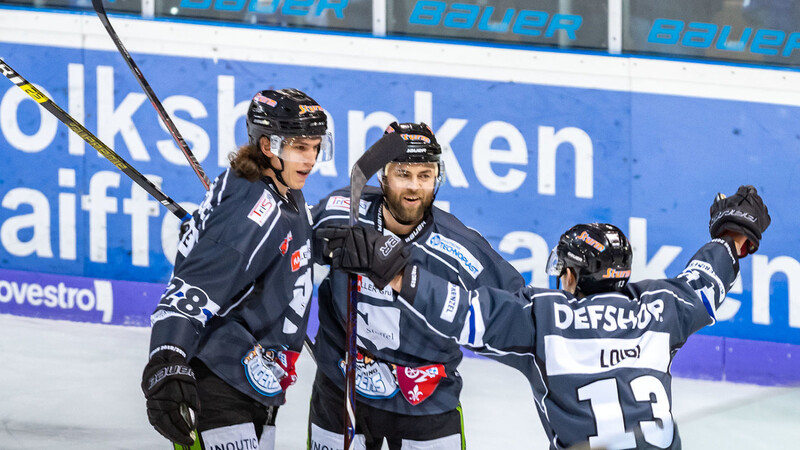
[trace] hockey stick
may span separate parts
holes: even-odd
[[[183,153],[190,165],[202,182],[206,190],[210,190],[210,182],[201,166],[187,145],[185,141],[173,123],[170,116],[164,108],[130,54],[124,46],[121,40],[112,26],[109,20],[103,4],[102,0],[91,0],[95,11],[123,58],[131,70],[164,124]],[[304,345],[312,359],[316,362],[310,339],[307,335],[304,340]]]
[[[164,124],[183,153],[192,168],[203,184],[207,191],[210,187],[210,182],[201,166],[187,145],[185,141],[173,123],[169,115],[166,111],[128,51],[127,51],[111,24],[104,8],[102,0],[92,0],[93,7],[112,40],[115,44],[123,58],[131,70]]]
[[[358,219],[361,193],[368,179],[388,163],[403,155],[406,150],[406,146],[399,133],[391,133],[385,135],[368,149],[356,162],[352,169],[350,179],[350,202],[349,225],[354,226],[358,224]],[[356,419],[355,418],[355,391],[357,344],[357,276],[349,273],[348,280],[346,334],[346,345],[347,353],[346,358],[345,418],[344,450],[354,449]]]
[[[10,81],[16,85],[68,127],[101,154],[181,220],[186,220],[191,217],[180,205],[164,193],[148,179],[129,164],[119,155],[101,141],[81,124],[9,66],[5,61],[0,60],[0,70]]]

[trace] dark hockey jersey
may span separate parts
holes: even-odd
[[[358,344],[363,357],[359,362],[356,384],[359,401],[381,409],[409,415],[430,415],[452,410],[457,407],[462,381],[456,369],[462,358],[459,346],[452,340],[430,328],[407,310],[402,312],[390,287],[380,290],[366,277],[358,276],[358,319],[357,328]],[[425,267],[433,273],[465,289],[471,289],[485,285],[515,290],[524,286],[524,280],[514,268],[497,254],[480,234],[468,228],[452,215],[434,206],[420,225],[405,239],[411,251],[411,262]],[[345,328],[347,305],[347,273],[333,270],[319,287],[319,312],[320,328],[315,340],[315,355],[319,369],[343,390],[344,386]],[[333,192],[312,209],[315,228],[323,226],[347,225],[349,216],[349,188]],[[384,231],[382,212],[382,191],[378,188],[367,185],[362,196],[359,211],[359,223]]]
[[[672,417],[670,363],[690,335],[715,321],[715,312],[738,275],[738,262],[726,241],[716,239],[701,248],[676,278],[629,283],[624,292],[601,293],[578,299],[563,291],[526,287],[515,294],[491,288],[466,290],[417,267],[407,266],[400,302],[420,312],[428,325],[462,344],[496,356],[498,360],[519,369],[529,380],[541,420],[550,439],[550,449],[557,449],[588,442],[592,448],[681,448],[680,439]],[[411,283],[412,272],[417,281],[416,294]]]
[[[188,223],[188,230],[182,232],[172,278],[152,316],[151,351],[163,346],[174,346],[201,360],[217,375],[242,392],[266,405],[280,405],[285,400],[281,384],[288,384],[283,377],[291,373],[293,358],[301,351],[308,323],[307,307],[313,290],[310,214],[301,191],[290,190],[287,198],[280,196],[269,178],[250,182],[229,169],[217,178],[199,208]]]

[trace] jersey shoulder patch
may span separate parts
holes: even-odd
[[[438,233],[432,232],[424,244],[432,249],[442,253],[453,258],[474,278],[478,277],[484,268],[481,262],[464,246],[455,240],[446,237]]]
[[[350,209],[350,201],[349,197],[341,196],[330,196],[326,203],[325,209],[330,211],[331,210],[335,210],[347,212],[349,213]],[[369,209],[371,202],[366,200],[362,199],[359,205],[359,215],[365,215]]]
[[[264,189],[262,195],[252,208],[247,216],[247,218],[255,222],[259,227],[263,226],[267,219],[277,206],[274,196],[266,189]]]

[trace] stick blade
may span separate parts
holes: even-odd
[[[385,135],[371,146],[356,162],[352,169],[350,181],[350,217],[351,225],[355,225],[354,221],[358,218],[359,201],[363,188],[368,180],[386,164],[402,156],[406,151],[406,145],[399,133],[390,133]]]

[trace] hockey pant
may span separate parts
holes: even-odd
[[[375,408],[363,403],[356,403],[356,430],[355,449],[360,450],[380,450],[385,439],[390,450],[458,450],[466,448],[464,439],[461,407],[444,413],[420,416],[415,416],[400,414]],[[317,371],[312,391],[309,420],[309,450],[343,449],[344,393],[321,372]]]
[[[198,393],[201,405],[197,420],[201,444],[204,450],[224,449],[263,450],[275,450],[275,422],[278,406],[265,406],[234,388],[214,374],[205,364],[196,359],[191,364],[195,371],[198,387]]]

